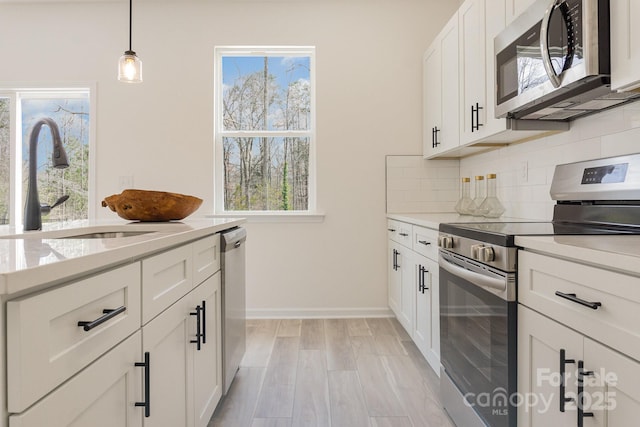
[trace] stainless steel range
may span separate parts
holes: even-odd
[[[517,295],[517,249],[514,237],[525,235],[555,235],[640,234],[640,154],[625,156],[560,165],[556,167],[550,193],[556,202],[552,222],[493,222],[441,224],[439,237],[441,354],[441,395],[446,410],[459,427],[489,426],[494,427],[516,427],[516,403]]]

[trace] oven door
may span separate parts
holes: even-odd
[[[599,19],[608,21],[608,17],[599,17],[602,0],[537,0],[529,10],[517,19],[495,38],[496,66],[496,117],[504,117],[508,114],[514,118],[520,118],[528,112],[518,115],[519,111],[528,109],[532,104],[539,104],[548,99],[548,105],[555,103],[554,98],[558,88],[568,86],[585,78],[609,73],[608,67],[604,68],[598,55],[600,50],[608,50],[608,46],[598,46],[604,42],[599,35]]]
[[[445,372],[459,391],[466,406],[471,406],[488,427],[516,426],[516,410],[509,403],[509,397],[516,392],[516,336],[517,332],[515,290],[515,273],[506,273],[441,249],[440,256],[440,303],[441,361]]]

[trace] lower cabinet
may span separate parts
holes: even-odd
[[[388,243],[388,303],[399,323],[403,326],[418,348],[437,374],[440,370],[439,321],[439,283],[438,264],[435,258],[437,254],[437,231],[419,226],[390,221],[388,227],[390,233]],[[411,236],[411,240],[406,239],[404,235],[396,235],[391,233],[402,229]]]
[[[149,405],[149,414],[144,419],[144,427],[206,426],[222,394],[222,373],[220,311],[221,307],[220,290],[220,273],[218,272],[163,312],[142,328],[143,341],[142,345],[144,354],[148,354],[149,362],[148,372],[149,378],[149,389],[145,391],[145,398]]]
[[[617,427],[637,425],[637,415],[640,411],[640,363],[520,304],[518,310],[518,401],[518,427],[554,426],[600,426]]]
[[[139,330],[78,374],[24,412],[9,416],[9,427],[67,427],[111,427],[115,426],[126,427],[142,427],[143,408],[135,406],[135,402],[142,397],[141,370],[134,364],[140,360],[141,334]]]

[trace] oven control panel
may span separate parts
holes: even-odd
[[[517,248],[493,245],[477,240],[465,237],[462,237],[450,234],[441,233],[438,237],[438,246],[440,250],[454,253],[470,259],[499,269],[508,272],[516,271],[516,262]]]

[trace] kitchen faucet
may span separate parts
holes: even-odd
[[[52,160],[54,168],[61,169],[69,167],[67,155],[63,147],[58,126],[52,118],[42,118],[35,123],[31,131],[29,146],[29,169],[28,184],[24,216],[24,230],[39,230],[42,228],[41,213],[47,213],[53,208],[63,203],[70,197],[66,195],[60,198],[51,206],[40,204],[37,186],[37,147],[40,131],[43,125],[48,125],[52,136],[53,146]]]

